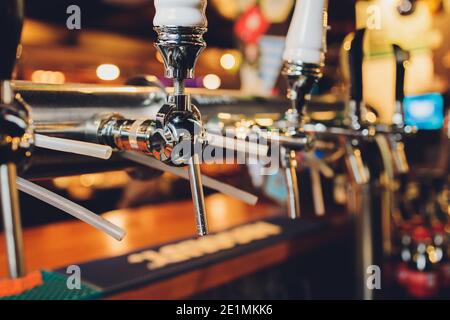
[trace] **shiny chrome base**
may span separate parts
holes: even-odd
[[[165,74],[167,78],[176,79],[190,79],[194,77],[194,73],[195,65],[200,54],[206,46],[203,35],[207,30],[207,28],[201,27],[189,27],[166,26],[162,27],[155,27],[155,30],[158,34],[158,38],[155,45],[163,57],[165,68]]]

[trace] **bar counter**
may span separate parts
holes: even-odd
[[[126,230],[127,234],[123,241],[118,242],[85,224],[77,221],[61,222],[31,228],[24,230],[24,239],[26,266],[28,271],[41,270],[52,270],[73,264],[122,255],[141,249],[172,242],[183,239],[196,237],[191,201],[180,201],[134,209],[118,210],[106,213],[103,216]],[[305,235],[299,238],[282,241],[235,258],[229,259],[154,282],[148,285],[125,292],[116,293],[106,298],[113,299],[177,299],[186,298],[266,268],[284,262],[291,257],[349,234],[351,230],[348,216],[340,214],[326,218],[330,222],[324,230]],[[268,204],[258,204],[253,207],[219,194],[208,196],[206,202],[210,231],[218,232],[240,225],[263,219],[268,219],[286,214],[276,207]],[[5,253],[3,249],[0,253],[0,277],[6,277],[6,260]],[[0,247],[5,248],[4,237],[0,235]]]

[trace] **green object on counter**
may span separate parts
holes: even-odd
[[[104,293],[99,289],[91,284],[82,283],[80,289],[69,290],[67,286],[67,281],[68,277],[62,274],[53,272],[41,271],[44,284],[21,294],[4,298],[0,298],[0,300],[89,300],[101,298]]]

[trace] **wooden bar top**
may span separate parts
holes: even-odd
[[[79,221],[61,222],[31,228],[24,230],[24,242],[27,271],[56,268],[92,260],[122,255],[140,249],[195,236],[195,227],[192,203],[188,201],[180,201],[134,209],[116,210],[102,215],[107,219],[125,229],[128,235],[120,242]],[[115,298],[135,298],[140,299],[149,298],[172,299],[188,297],[196,293],[232,280],[261,268],[278,263],[286,259],[301,246],[292,249],[292,244],[282,243],[248,255],[249,263],[244,263],[241,257],[171,278],[162,281],[145,288],[116,295]],[[241,202],[219,194],[215,194],[206,198],[206,204],[210,231],[215,232],[253,221],[272,217],[281,214],[280,208],[266,204],[258,204],[253,207]],[[4,236],[0,236],[0,277],[7,276]]]

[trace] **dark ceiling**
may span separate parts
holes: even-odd
[[[152,27],[152,22],[154,14],[154,7],[153,0],[25,0],[27,17],[29,17],[64,27],[68,16],[66,12],[67,7],[74,4],[80,6],[82,15],[82,30],[88,30],[93,29],[109,31],[143,38],[151,40],[155,37]],[[232,31],[234,22],[224,18],[215,10],[213,5],[208,5],[207,15],[210,22],[206,40],[210,46],[226,48],[231,48],[236,46]],[[354,16],[354,0],[330,0],[330,22],[338,27],[336,36],[341,39],[341,34],[352,28]],[[288,23],[273,25],[269,31],[270,34],[284,35],[287,31]]]
[[[48,22],[64,27],[68,16],[66,12],[67,7],[71,5],[77,5],[81,8],[82,20],[82,30],[98,29],[150,39],[155,37],[153,30],[153,19],[155,12],[153,0],[42,0],[26,0],[26,16]],[[232,30],[233,22],[223,18],[209,5],[207,14],[210,21],[216,22],[209,25],[207,40],[211,45],[222,47],[233,47]]]

